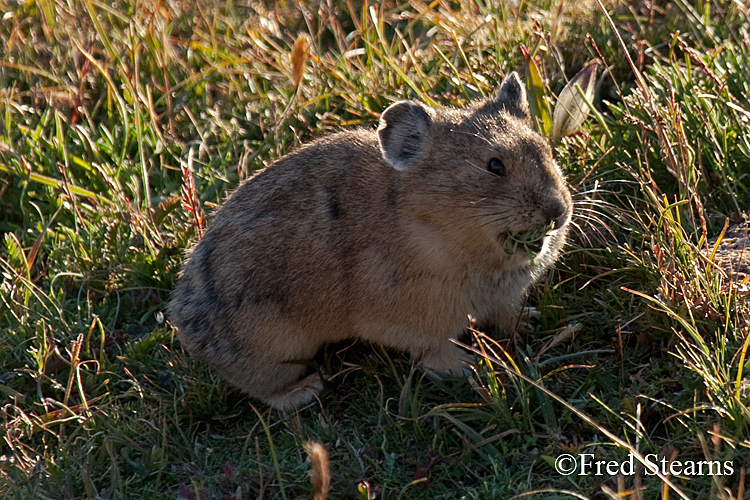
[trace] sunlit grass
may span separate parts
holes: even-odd
[[[317,439],[328,449],[333,477],[329,498],[521,498],[616,498],[742,498],[750,443],[748,404],[748,304],[741,286],[711,261],[725,222],[740,223],[750,204],[749,14],[739,2],[606,3],[612,25],[595,2],[534,3],[458,2],[353,3],[115,2],[47,0],[3,3],[0,30],[0,316],[0,497],[14,498],[311,498],[304,443]],[[385,106],[402,97],[455,106],[488,95],[511,69],[534,76],[533,99],[552,110],[568,79],[592,59],[601,67],[593,110],[581,131],[556,143],[557,158],[576,193],[575,227],[564,258],[528,299],[542,314],[530,320],[530,331],[515,338],[478,335],[477,348],[488,354],[471,381],[429,378],[402,354],[360,344],[330,346],[316,361],[330,377],[320,401],[295,415],[282,415],[248,399],[182,350],[164,311],[184,256],[230,189],[302,142],[343,127],[373,127]],[[618,460],[635,451],[681,460],[732,460],[737,473],[727,477],[563,477],[551,467],[559,453],[587,453]]]

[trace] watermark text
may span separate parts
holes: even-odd
[[[562,454],[555,459],[555,470],[562,475],[572,475],[617,476],[615,475],[631,476],[635,474],[638,461],[631,453],[624,461],[595,459],[595,454]],[[710,461],[671,461],[656,454],[647,454],[643,465],[643,469],[646,475],[695,476],[728,476],[734,474],[734,467],[731,461],[722,462],[718,460]]]

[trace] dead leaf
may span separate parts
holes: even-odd
[[[307,58],[309,54],[310,40],[309,36],[305,33],[301,33],[298,37],[294,44],[291,56],[292,68],[292,81],[296,92],[301,82],[306,65]]]
[[[552,141],[576,132],[587,118],[590,110],[589,103],[593,102],[598,64],[596,60],[589,63],[574,76],[560,93],[554,112],[550,137]]]

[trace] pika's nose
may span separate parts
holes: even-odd
[[[567,221],[567,208],[561,201],[553,201],[546,206],[543,212],[549,223],[553,224],[553,229],[560,229]]]

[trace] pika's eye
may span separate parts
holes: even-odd
[[[488,171],[496,175],[501,176],[506,176],[506,168],[503,162],[500,159],[494,158],[489,161],[488,166]]]

